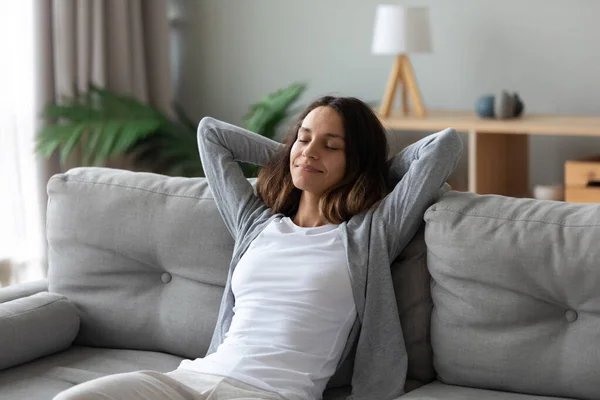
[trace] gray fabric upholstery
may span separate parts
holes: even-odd
[[[408,356],[408,369],[405,390],[409,391],[436,380],[436,372],[433,366],[433,353],[430,336],[431,317],[433,306],[430,287],[431,279],[427,266],[427,249],[424,236],[425,223],[393,263],[391,267],[393,284],[405,342]],[[447,183],[439,191],[440,197],[451,189]]]
[[[450,192],[426,212],[426,242],[428,249],[428,266],[434,282],[432,295],[435,306],[432,318],[431,336],[434,353],[434,364],[442,383],[542,395],[597,399],[600,392],[600,265],[600,204],[587,205]]]
[[[78,168],[52,178],[48,185],[49,195],[47,233],[49,252],[49,291],[66,295],[80,310],[81,328],[75,343],[91,346],[159,351],[190,358],[205,356],[214,327],[232,250],[233,242],[217,211],[205,179],[176,178],[147,173],[140,173],[102,168]]]
[[[0,288],[0,303],[9,301],[20,298],[29,296],[39,292],[46,291],[48,290],[48,281],[45,279],[41,280],[22,283]]]
[[[409,244],[392,264],[392,276],[400,318],[408,355],[408,367],[406,391],[435,380],[436,374],[433,365],[433,354],[430,339],[430,324],[433,305],[430,290],[430,276],[427,269],[426,258],[427,251],[424,239],[424,229],[420,229]]]
[[[540,396],[512,393],[455,386],[446,385],[440,382],[435,382],[422,387],[399,398],[399,400],[574,400],[574,399]]]
[[[77,334],[79,327],[79,316],[74,306],[63,296],[46,292],[40,292],[30,296],[0,303],[0,370],[14,366],[67,349]]]
[[[129,372],[140,370],[154,370],[162,372],[174,370],[179,364],[182,358],[175,356],[161,353],[129,350],[119,350],[73,346],[66,351],[26,364],[0,372],[0,400],[15,400],[19,399],[36,400],[48,400],[58,393],[80,383],[111,374]]]

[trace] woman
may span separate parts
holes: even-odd
[[[367,105],[355,98],[326,96],[313,102],[300,116],[282,145],[234,126],[209,118],[201,120],[198,132],[199,149],[206,175],[220,212],[235,241],[234,253],[214,335],[207,356],[200,359],[183,361],[178,369],[166,374],[148,371],[109,376],[77,386],[59,395],[58,399],[259,399],[282,400],[320,399],[326,387],[352,384],[352,399],[394,399],[403,393],[407,364],[407,358],[391,278],[390,265],[422,224],[424,211],[432,204],[462,154],[462,141],[453,129],[431,135],[408,147],[388,164],[386,133],[377,117]],[[256,184],[256,193],[238,165],[240,161],[263,165]]]

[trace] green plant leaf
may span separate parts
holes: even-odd
[[[98,142],[101,137],[103,132],[102,129],[95,128],[97,129],[92,130],[90,134],[85,143],[84,149],[82,157],[82,163],[85,165],[92,163],[92,160],[91,156],[97,146]]]
[[[72,132],[66,141],[64,145],[61,150],[60,159],[60,164],[65,165],[68,158],[77,144],[78,144],[81,137],[86,131],[86,124],[80,124],[75,126]]]
[[[39,133],[36,139],[36,152],[46,158],[50,157],[55,150],[62,144],[67,142],[66,141],[71,132],[70,129],[60,125],[45,125]]]
[[[90,84],[88,92],[69,98],[65,98],[56,104],[51,104],[44,109],[43,118],[57,123],[45,125],[38,134],[35,152],[49,158],[55,150],[60,150],[63,161],[74,156],[74,148],[81,146],[80,159],[74,161],[86,164],[101,165],[110,159],[125,154],[133,154],[134,163],[147,166],[156,172],[186,176],[203,176],[203,171],[197,148],[196,137],[197,124],[189,118],[179,104],[173,103],[176,119],[172,119],[157,109],[131,96],[122,95]],[[278,126],[290,113],[289,106],[293,104],[305,89],[305,84],[296,84],[269,94],[251,107],[244,119],[246,126],[251,130],[270,138],[274,137]],[[257,169],[248,168],[248,173],[255,174]]]
[[[288,115],[287,110],[298,98],[304,92],[306,85],[298,83],[294,83],[286,88],[270,93],[258,102],[250,106],[248,113],[244,117],[245,128],[262,135],[269,134],[271,139],[274,135],[277,127]]]
[[[139,139],[140,135],[145,135],[149,137],[158,129],[160,125],[159,121],[147,120],[149,121],[141,121],[137,124],[131,126],[126,129],[121,130],[112,150],[112,154],[116,155],[124,153],[129,148]]]
[[[117,123],[106,122],[102,127],[103,131],[103,139],[98,148],[96,154],[96,162],[103,162],[111,158],[112,150],[116,142],[119,135],[119,128],[124,128]]]
[[[90,91],[75,97],[63,99],[60,104],[50,104],[44,111],[43,116],[49,120],[58,122],[54,124],[48,124],[39,132],[36,152],[46,157],[50,156],[59,147],[64,161],[70,155],[79,142],[84,142],[81,157],[77,162],[84,164],[91,162],[95,165],[99,165],[130,150],[142,139],[150,135],[162,125],[172,123],[165,115],[153,107],[130,96],[121,95],[90,85]]]

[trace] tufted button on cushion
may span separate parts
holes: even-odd
[[[169,273],[166,272],[161,275],[161,281],[166,284],[172,281],[172,275]]]
[[[573,322],[577,320],[578,316],[577,312],[573,310],[567,310],[565,314],[565,317],[568,322]]]

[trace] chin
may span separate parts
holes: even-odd
[[[293,183],[294,187],[302,191],[308,190],[307,189],[307,187],[308,185],[300,183],[296,182],[298,181],[293,181]]]
[[[305,192],[313,193],[318,192],[314,186],[308,183],[298,179],[293,179],[292,177],[292,182],[295,188],[296,188],[302,191],[307,191]]]

